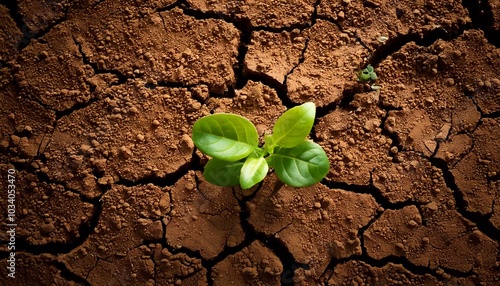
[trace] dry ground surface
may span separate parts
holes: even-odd
[[[0,209],[2,215],[0,285],[500,285],[500,0],[469,0],[289,0],[252,1],[246,0],[78,0],[0,0],[0,160],[1,179]],[[311,187],[296,189],[280,184],[273,173],[254,189],[222,188],[206,183],[201,173],[207,158],[196,150],[190,137],[192,124],[201,117],[218,111],[244,115],[254,122],[260,134],[269,132],[278,116],[287,109],[307,101],[316,102],[318,117],[310,137],[323,146],[332,164],[326,179]],[[7,169],[16,169],[16,279],[7,278]],[[369,85],[357,82],[356,73],[370,63],[375,67],[381,89],[373,92]]]

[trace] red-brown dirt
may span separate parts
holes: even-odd
[[[1,177],[0,211],[2,215],[0,285],[486,285],[500,285],[500,33],[500,0],[432,1],[354,0],[231,1],[195,0],[118,1],[106,0],[0,0],[0,165]],[[201,173],[208,158],[197,150],[190,136],[193,123],[199,118],[217,112],[235,113],[251,119],[261,136],[270,132],[277,118],[287,109],[309,100],[317,105],[317,119],[310,136],[324,148],[332,165],[325,179],[316,185],[298,189],[281,184],[272,171],[263,182],[250,190],[218,187],[207,182]],[[357,73],[370,63],[376,69],[378,90],[357,81]],[[11,223],[15,222],[15,250],[9,248]],[[15,278],[9,277],[9,260],[15,253]],[[13,221],[8,220],[9,205],[16,205]],[[16,191],[15,202],[7,199],[13,184]]]

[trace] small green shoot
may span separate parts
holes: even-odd
[[[378,77],[377,77],[376,73],[371,65],[368,65],[365,69],[358,73],[358,80],[361,82],[376,81]]]
[[[197,148],[205,154],[212,157],[205,166],[203,174],[207,181],[219,186],[235,186],[239,184],[244,190],[250,188],[264,179],[268,172],[269,168],[273,168],[280,180],[293,187],[303,187],[313,185],[325,177],[330,167],[329,159],[321,146],[307,139],[314,122],[316,110],[314,103],[308,102],[287,111],[279,117],[273,129],[273,133],[264,137],[264,147],[258,147],[258,134],[254,125],[247,119],[238,115],[223,113],[215,114],[204,117],[194,123],[192,138]]]

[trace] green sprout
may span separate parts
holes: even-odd
[[[358,73],[358,80],[362,82],[374,81],[378,78],[374,69],[371,65],[368,65],[365,69]]]
[[[360,82],[375,82],[377,79],[378,78],[375,72],[373,67],[371,65],[367,65],[367,67],[363,70],[358,73],[358,79]],[[374,91],[376,91],[381,89],[381,86],[377,85],[374,84],[376,83],[374,83],[369,87]]]
[[[308,102],[292,108],[281,115],[274,126],[272,135],[265,135],[263,148],[258,146],[259,138],[256,128],[248,119],[235,114],[221,113],[206,116],[196,121],[193,127],[193,140],[197,148],[205,154],[212,157],[205,166],[203,174],[207,181],[218,186],[235,186],[239,184],[244,190],[250,188],[264,179],[268,172],[269,168],[273,168],[280,180],[293,187],[303,187],[313,185],[325,177],[330,167],[329,159],[321,146],[307,139],[314,122],[316,110],[314,103]]]

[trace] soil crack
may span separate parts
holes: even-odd
[[[384,213],[386,209],[379,211],[368,223],[360,228],[357,235],[360,239],[360,243],[362,251],[361,255],[352,255],[346,258],[338,259],[333,258],[330,262],[321,276],[327,282],[332,276],[337,265],[350,261],[357,260],[364,262],[373,267],[381,268],[390,263],[402,265],[406,269],[412,273],[418,275],[431,275],[440,281],[444,281],[443,276],[437,274],[435,269],[430,268],[430,266],[423,266],[417,265],[409,261],[406,257],[390,255],[381,259],[376,259],[369,256],[365,246],[364,235],[365,231],[369,229]],[[467,272],[464,272],[439,266],[442,269],[447,273],[452,275],[455,277],[468,277],[474,274],[472,269]],[[420,205],[416,203],[412,203],[408,204],[404,203],[395,208],[389,208],[392,210],[402,209],[407,206],[413,205],[418,208],[421,216],[423,218],[420,208]]]
[[[150,257],[152,261],[154,266],[153,269],[153,275],[154,285],[158,284],[157,283],[157,275],[158,267],[157,263],[155,259],[155,254],[156,254],[154,249],[153,249]]]
[[[488,113],[484,112],[480,106],[475,98],[473,93],[466,92],[466,95],[472,99],[472,102],[476,108],[476,110],[480,113],[481,117],[474,128],[470,132],[471,134],[474,133],[479,126],[482,122],[482,119],[487,118],[492,118],[492,119],[500,117],[500,110],[495,111]]]
[[[171,4],[164,7],[159,7],[161,8],[156,9],[156,12],[163,12],[171,10],[176,7],[179,7],[181,3],[186,3],[186,2],[182,0],[179,0]],[[105,0],[100,0],[103,1]]]
[[[56,110],[41,100],[36,98],[33,98],[31,95],[27,97],[23,97],[23,99],[34,102],[34,103],[38,104],[45,109],[53,112],[57,114],[57,110]],[[19,95],[20,88],[19,83],[17,78],[16,78],[14,69],[9,63],[8,67],[9,67],[10,76],[12,77],[12,81],[11,82],[14,88],[15,93],[18,97]],[[55,126],[57,122],[57,116],[56,114],[56,119],[53,125]]]
[[[455,31],[448,31],[441,27],[437,27],[429,31],[426,31],[422,33],[411,33],[397,36],[397,37],[388,39],[385,43],[375,50],[371,49],[361,38],[356,32],[344,30],[340,24],[336,21],[327,16],[319,16],[316,18],[335,24],[339,29],[339,30],[352,36],[366,49],[371,52],[371,57],[366,61],[375,67],[381,62],[391,55],[400,50],[405,45],[411,42],[415,42],[418,45],[427,47],[431,45],[435,42],[440,39],[448,41],[458,38],[466,30],[473,28],[471,24],[464,24]]]
[[[113,184],[117,185],[122,185],[128,187],[132,187],[142,185],[146,185],[151,184],[163,188],[168,186],[172,186],[176,183],[183,177],[191,170],[196,170],[199,165],[199,157],[193,154],[191,160],[178,168],[177,170],[172,173],[167,174],[161,177],[153,173],[140,179],[134,181],[130,180],[124,178],[119,175],[119,180]]]
[[[31,38],[30,37],[26,38],[26,32],[27,26],[24,21],[22,15],[20,14],[18,1],[6,0],[0,2],[0,5],[2,5],[8,9],[10,17],[13,19],[17,26],[19,30],[23,33],[23,37],[19,43],[18,44],[18,48],[20,51],[23,47],[23,42],[28,42],[24,44],[26,45],[30,43],[29,42]]]
[[[433,269],[428,266],[424,266],[416,265],[410,262],[407,258],[403,257],[393,256],[389,256],[378,260],[370,257],[364,254],[360,255],[354,255],[344,259],[336,260],[331,262],[332,266],[329,265],[331,273],[326,280],[330,279],[333,274],[334,270],[337,265],[351,261],[357,260],[365,263],[372,267],[378,268],[382,268],[390,263],[400,265],[413,274],[418,275],[430,275],[435,278],[439,281],[446,281],[442,276],[436,273],[437,269]],[[438,268],[444,270],[444,272],[453,276],[457,278],[467,278],[475,275],[472,271],[462,272],[452,269],[440,266]]]
[[[18,50],[21,51],[30,44],[31,40],[41,38],[51,31],[54,27],[58,25],[67,20],[70,7],[65,7],[63,14],[61,17],[48,24],[47,27],[37,32],[34,32],[30,30],[21,14],[19,6],[18,1],[1,1],[0,4],[6,7],[9,11],[10,16],[14,21],[21,32],[22,33],[22,37],[18,44]]]
[[[339,189],[350,192],[361,194],[368,194],[372,196],[379,205],[385,209],[389,209],[394,210],[401,209],[405,207],[413,205],[418,206],[424,204],[410,199],[402,202],[391,202],[383,196],[381,191],[373,185],[372,172],[370,172],[370,181],[369,185],[359,185],[351,184],[343,182],[338,182],[328,181],[324,179],[320,183],[326,186],[331,189]]]
[[[493,118],[491,119],[499,118],[500,116],[500,111],[494,111],[494,112],[486,114],[484,114],[483,113],[482,118]]]
[[[472,21],[472,27],[483,31],[488,42],[497,47],[498,49],[500,46],[500,31],[493,29],[494,20],[492,8],[488,0],[463,0],[462,4],[467,10]]]
[[[73,40],[75,44],[78,48],[79,52],[81,55],[83,63],[93,68],[94,74],[111,74],[117,77],[119,82],[110,84],[113,85],[118,85],[122,84],[126,82],[128,78],[123,74],[120,72],[116,70],[100,69],[97,64],[97,63],[91,61],[88,56],[87,56],[83,50],[83,47],[81,43],[76,39],[74,35],[72,35]]]
[[[64,263],[56,260],[54,260],[53,263],[54,267],[58,269],[60,272],[62,277],[70,281],[74,282],[78,285],[82,285],[89,286],[91,285],[86,278],[83,278],[70,271]]]
[[[500,242],[500,230],[496,229],[493,225],[489,220],[493,213],[493,208],[491,213],[484,215],[476,212],[472,212],[467,210],[467,204],[462,193],[459,189],[455,182],[455,179],[449,168],[446,163],[442,160],[437,158],[427,158],[431,163],[431,165],[441,170],[443,174],[443,177],[447,187],[453,191],[453,195],[456,203],[456,208],[459,213],[465,218],[471,221],[476,224],[477,228],[483,233],[491,239],[495,241]]]
[[[82,46],[73,35],[73,40],[79,51],[81,55],[83,63],[92,67],[94,74],[111,74],[117,77],[118,81],[115,83],[111,83],[110,86],[119,85],[124,83],[128,80],[124,75],[117,71],[111,70],[101,70],[98,68],[96,63],[92,63],[85,53],[84,54]],[[79,102],[72,106],[72,107],[65,110],[55,110],[46,104],[38,100],[32,99],[33,100],[42,106],[47,109],[55,112],[56,118],[56,122],[53,129],[57,126],[57,122],[64,116],[68,116],[74,112],[85,108],[102,99],[97,97],[96,97],[92,97],[87,101],[83,102]],[[95,91],[91,88],[90,92],[91,94]]]
[[[17,239],[16,250],[21,251],[35,255],[44,254],[46,253],[54,255],[65,254],[70,252],[82,245],[86,241],[97,226],[102,212],[102,205],[99,198],[94,199],[90,199],[84,196],[80,193],[65,186],[61,183],[49,179],[46,175],[39,172],[35,172],[40,182],[44,182],[50,184],[56,184],[63,185],[65,190],[77,194],[82,202],[85,202],[93,205],[93,211],[91,216],[87,223],[82,223],[76,235],[72,236],[67,242],[51,242],[44,244],[36,245],[28,243],[26,239],[21,238]],[[21,171],[25,170],[28,172],[33,172],[31,165],[27,166],[22,166],[18,164],[11,162],[17,170]]]
[[[302,268],[308,270],[309,268],[307,265],[297,262],[292,253],[288,249],[286,245],[278,238],[276,236],[279,232],[285,229],[288,225],[278,231],[272,235],[267,235],[264,233],[256,231],[254,227],[248,220],[250,216],[250,211],[247,206],[246,203],[254,198],[256,194],[262,186],[262,182],[253,194],[247,197],[240,199],[234,194],[241,208],[240,218],[241,226],[245,234],[245,239],[238,247],[239,251],[253,242],[257,240],[259,241],[272,251],[279,259],[283,266],[283,272],[281,275],[281,285],[293,285],[294,271],[299,268]],[[224,258],[230,255],[223,252]],[[236,251],[230,254],[236,253]]]
[[[35,255],[46,253],[55,255],[64,254],[68,253],[82,245],[87,239],[93,231],[97,225],[102,211],[102,207],[100,203],[95,203],[93,212],[92,216],[89,220],[89,222],[81,225],[78,231],[78,235],[75,235],[71,241],[67,242],[51,242],[41,245],[37,245],[29,244],[25,239],[19,238],[16,241],[16,251],[23,251]]]
[[[166,236],[166,224],[161,219],[163,230],[163,238],[159,240],[145,240],[137,247],[146,246],[153,244],[159,244],[163,249],[167,249],[170,253],[174,255],[179,254],[184,254],[192,258],[200,260],[203,268],[207,270],[207,281],[211,281],[209,279],[208,272],[210,272],[212,266],[209,260],[203,258],[199,251],[195,251],[185,247],[174,247],[168,244],[168,239]],[[158,267],[157,263],[154,258],[155,254],[153,250],[151,257],[154,264],[154,280],[156,285],[157,281]],[[188,278],[198,273],[201,269],[200,270],[190,273],[185,276],[178,276],[184,278]]]
[[[282,104],[288,108],[290,108],[299,105],[295,103],[287,96],[288,92],[288,86],[287,84],[288,78],[294,71],[297,68],[305,61],[305,54],[307,50],[310,41],[310,37],[307,37],[304,44],[304,47],[301,52],[298,63],[294,66],[292,68],[284,77],[284,79],[283,84],[280,92],[277,92],[278,96],[282,102]]]
[[[228,13],[209,11],[201,11],[192,7],[186,0],[179,0],[173,4],[164,8],[161,8],[156,11],[160,12],[170,10],[176,7],[181,9],[185,15],[191,16],[198,20],[211,19],[219,19],[233,25],[243,32],[248,30],[255,31],[264,31],[276,33],[286,32],[284,31],[290,32],[296,29],[303,30],[312,26],[316,22],[317,16],[317,8],[322,0],[316,0],[313,6],[313,12],[310,19],[310,22],[294,23],[287,26],[275,27],[271,27],[263,25],[252,25],[249,17],[239,17],[237,20],[234,13]]]
[[[451,41],[457,38],[464,33],[464,31],[471,29],[470,24],[464,24],[459,28],[455,31],[448,31],[441,27],[437,27],[429,31],[421,33],[412,33],[398,36],[387,40],[384,45],[374,51],[373,52],[371,57],[368,61],[375,67],[381,62],[391,55],[400,50],[402,47],[411,42],[413,42],[417,45],[427,47],[439,40]]]
[[[220,12],[204,12],[194,9],[185,1],[179,1],[169,8],[178,7],[183,10],[184,14],[199,20],[208,19],[217,19],[222,20],[236,27],[240,32],[240,41],[238,49],[237,63],[233,68],[236,80],[236,85],[227,93],[234,96],[234,89],[240,89],[244,87],[249,80],[259,82],[272,88],[275,90],[283,105],[290,109],[298,104],[292,102],[287,96],[286,79],[293,71],[297,67],[304,61],[304,56],[308,43],[309,39],[306,39],[305,46],[301,53],[298,64],[293,67],[285,76],[283,84],[264,74],[248,71],[245,67],[245,59],[252,36],[253,31],[265,31],[275,33],[280,33],[284,31],[291,31],[297,29],[301,31],[311,27],[315,24],[317,17],[317,8],[321,0],[317,0],[314,6],[314,11],[311,17],[310,23],[301,23],[283,27],[274,28],[263,26],[252,26],[249,18],[235,19],[235,15],[231,14],[228,15]],[[164,26],[165,22],[162,16]]]

